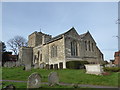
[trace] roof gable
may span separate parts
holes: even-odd
[[[88,31],[85,33],[80,35],[80,38],[83,39],[89,39],[87,38],[91,39],[94,43],[96,43],[89,31]]]
[[[74,37],[79,38],[79,35],[73,26],[71,29],[64,33],[65,36]]]

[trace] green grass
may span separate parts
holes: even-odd
[[[24,88],[27,88],[27,83],[15,82],[7,82],[3,81],[3,83],[2,87],[4,87],[8,85],[12,84],[17,88],[22,88],[20,87]],[[75,88],[72,86],[64,86],[60,85],[50,86],[43,84],[42,83],[41,88]]]
[[[95,75],[85,74],[85,71],[83,70],[74,70],[70,69],[58,70],[53,70],[37,69],[32,69],[31,71],[27,71],[21,70],[24,68],[22,67],[17,67],[13,68],[2,68],[2,76],[3,80],[22,80],[27,81],[28,76],[32,74],[30,73],[37,72],[40,74],[41,74],[42,78],[42,82],[48,82],[48,75],[51,71],[55,71],[58,72],[60,80],[60,82],[68,83],[85,84],[96,85],[111,86],[118,86],[118,74],[120,74],[120,72],[111,72],[111,74],[106,76]],[[21,85],[20,87],[22,87]],[[120,81],[120,78],[119,79]],[[24,88],[24,85],[23,86]]]

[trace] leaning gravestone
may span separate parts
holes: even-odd
[[[31,74],[28,78],[27,84],[27,88],[37,88],[41,87],[41,75],[35,72],[36,73]]]
[[[51,72],[48,77],[48,82],[50,86],[52,86],[56,84],[59,84],[59,80],[58,73],[56,72]]]

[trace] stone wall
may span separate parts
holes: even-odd
[[[9,67],[9,68],[13,67],[17,67],[21,66],[21,63],[18,61],[14,62],[16,61],[8,61],[6,62],[5,62],[3,66],[5,67]]]
[[[30,47],[34,47],[36,43],[35,42],[36,37],[35,32],[33,33],[32,34],[28,36],[28,46]]]
[[[30,36],[29,34],[28,41],[28,46],[30,47],[34,47],[45,43],[51,39],[53,37],[50,35],[48,35],[41,32],[36,32],[32,33]]]
[[[35,63],[39,63],[39,65],[43,63],[45,63],[51,65],[51,63],[54,67],[54,64],[57,64],[59,69],[59,63],[63,62],[61,63],[63,63],[63,68],[65,68],[66,67],[65,62],[65,54],[64,50],[65,52],[64,45],[64,39],[63,38],[58,40],[57,40],[53,42],[47,43],[49,44],[42,45],[36,46],[38,47],[33,48],[33,57],[34,61],[33,59],[35,65]],[[57,57],[51,57],[51,48],[53,45],[57,46]],[[39,51],[39,56],[38,54]],[[35,58],[36,56],[36,60]]]
[[[103,62],[103,55],[96,45],[96,44],[90,33],[88,32],[84,38],[80,39],[79,35],[75,32],[69,32],[69,34],[66,34],[65,37],[65,47],[66,61],[74,61],[72,60],[81,61],[87,61],[91,63],[99,63]],[[72,56],[71,53],[71,43],[72,41],[76,41],[77,45],[77,50],[78,52],[77,51],[78,55],[76,56]],[[86,50],[85,44],[85,40],[87,43],[87,48]],[[90,46],[88,45],[88,42],[90,42]],[[88,48],[90,47],[90,49]]]
[[[34,47],[42,44],[42,37],[44,34],[40,32],[36,32],[32,33],[30,36],[29,34],[28,41],[28,46],[30,47]]]
[[[39,63],[40,65],[40,61],[42,61],[42,58],[41,57],[43,56],[39,56],[42,54],[42,48],[43,50],[42,45],[40,45],[34,48],[33,49],[33,64]],[[41,59],[41,60],[40,60],[40,59]]]
[[[51,43],[49,43],[49,62],[50,66],[52,64],[57,64],[58,66],[59,69],[59,63],[62,62],[63,64],[63,68],[66,68],[65,61],[65,53],[64,40],[64,36],[63,38],[55,41]],[[58,46],[57,47],[57,57],[51,57],[51,49],[52,45]]]

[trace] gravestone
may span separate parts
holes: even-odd
[[[11,65],[11,67],[15,67],[15,62],[9,62]]]
[[[16,62],[13,62],[13,67],[17,66],[16,65]]]
[[[18,60],[15,64],[16,67],[19,67],[20,66],[20,62]]]
[[[8,62],[8,66],[9,68],[13,67],[13,66],[12,62]]]
[[[84,66],[86,67],[86,72],[87,74],[91,74],[102,75],[102,74],[104,71],[103,70],[103,66],[102,66],[99,64],[89,64]]]
[[[56,84],[59,84],[59,77],[57,72],[51,72],[48,77],[48,82],[50,86],[52,86]]]
[[[46,64],[45,63],[41,63],[40,65],[40,69],[44,69],[44,68]]]
[[[41,87],[41,75],[35,72],[36,73],[31,74],[28,78],[27,84],[27,88],[37,88]]]
[[[4,64],[4,67],[7,67],[8,66],[6,61]]]
[[[31,70],[31,65],[27,64],[25,66],[25,70],[27,71]]]
[[[34,65],[34,69],[38,69],[39,67],[39,63],[37,63]]]
[[[21,47],[19,50],[19,59],[18,59],[20,63],[25,65],[25,69],[26,71],[31,70],[32,63],[33,55],[33,48],[29,47]]]

